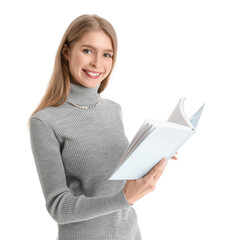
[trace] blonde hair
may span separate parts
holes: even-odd
[[[112,25],[108,21],[101,17],[95,14],[92,15],[86,14],[80,16],[73,20],[66,30],[61,41],[57,51],[55,59],[54,68],[48,85],[45,94],[36,108],[32,113],[29,118],[28,125],[31,117],[37,112],[49,106],[53,106],[56,107],[62,105],[66,100],[68,96],[70,89],[70,74],[68,64],[68,62],[62,54],[62,50],[65,43],[69,49],[71,49],[78,40],[86,33],[90,31],[102,31],[108,35],[111,38],[113,50],[113,59],[112,68],[108,76],[102,81],[98,90],[98,93],[101,93],[107,87],[109,79],[116,61],[117,47],[117,36],[115,31]]]

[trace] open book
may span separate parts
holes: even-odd
[[[121,180],[138,179],[146,175],[158,162],[164,158],[170,159],[185,142],[195,133],[197,125],[199,120],[205,104],[203,104],[199,110],[189,119],[187,117],[184,110],[184,102],[186,98],[182,97],[179,102],[168,119],[167,121],[161,121],[145,120],[125,151],[122,157],[118,166],[117,166],[109,180]]]

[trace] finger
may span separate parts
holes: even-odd
[[[175,156],[174,155],[171,159],[177,160],[178,158]]]
[[[167,159],[165,158],[164,158],[158,162],[149,172],[144,178],[152,178],[156,175],[159,170],[163,165],[165,163]]]
[[[160,177],[164,171],[166,166],[168,162],[166,162],[159,170],[155,176],[154,175],[154,180],[157,182]]]

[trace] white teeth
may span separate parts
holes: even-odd
[[[89,75],[94,76],[98,76],[100,74],[98,73],[94,73],[86,71]]]

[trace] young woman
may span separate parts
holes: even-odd
[[[32,114],[29,120],[31,145],[36,166],[46,203],[46,207],[49,213],[58,224],[58,240],[65,240],[140,240],[141,236],[137,220],[137,215],[132,205],[146,194],[153,190],[166,165],[165,159],[161,160],[146,176],[138,180],[118,181],[108,180],[129,143],[124,131],[121,115],[121,108],[119,104],[110,100],[101,98],[100,94],[106,87],[116,60],[117,48],[117,36],[111,24],[106,20],[96,15],[86,15],[78,16],[68,27],[62,39],[56,55],[54,69],[51,79],[46,92],[39,105]],[[177,159],[174,155],[173,159]]]

